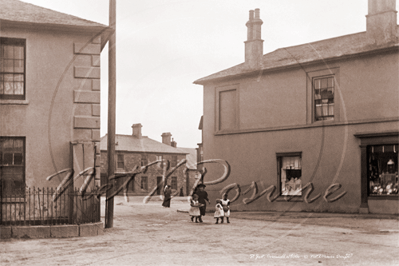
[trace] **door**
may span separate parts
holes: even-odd
[[[163,186],[162,181],[162,176],[157,176],[157,195],[161,195],[161,190]]]

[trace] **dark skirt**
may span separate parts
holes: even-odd
[[[205,204],[204,206],[200,207],[200,214],[201,216],[205,216],[206,206]]]
[[[162,206],[166,207],[170,207],[171,198],[165,199],[167,198],[165,198],[162,204]]]

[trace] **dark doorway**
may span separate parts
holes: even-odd
[[[161,195],[161,190],[163,185],[162,182],[162,176],[157,176],[157,195]]]

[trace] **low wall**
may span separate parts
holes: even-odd
[[[0,239],[21,238],[29,239],[46,238],[55,238],[78,237],[82,237],[102,235],[104,231],[104,227],[102,222],[97,222],[99,223],[95,223],[76,225],[62,225],[40,226],[1,226],[0,229],[1,234]]]

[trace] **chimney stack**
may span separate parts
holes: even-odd
[[[134,124],[132,125],[133,131],[132,135],[136,137],[137,138],[142,138],[142,135],[141,130],[142,126],[139,122],[138,124]]]
[[[251,68],[255,68],[259,67],[262,59],[263,53],[263,41],[261,38],[261,26],[263,22],[260,18],[260,9],[249,10],[249,20],[246,24],[247,28],[247,40],[245,43],[245,64]]]
[[[379,45],[392,42],[396,42],[397,36],[396,30],[397,26],[397,21],[396,0],[368,0],[368,15],[366,15],[367,24],[367,34],[370,41],[375,44]]]
[[[173,140],[175,139],[172,138],[171,146],[176,148],[177,146],[177,142]]]
[[[167,133],[164,133],[160,136],[162,136],[162,143],[169,145],[171,145],[171,138],[172,134],[169,132],[165,132]]]

